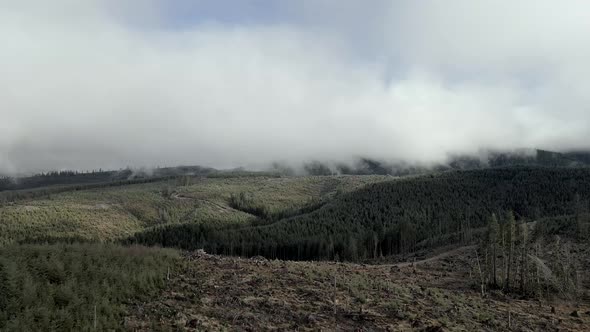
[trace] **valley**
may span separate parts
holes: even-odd
[[[439,172],[401,177],[382,175],[301,176],[272,176],[262,173],[198,176],[182,175],[158,181],[66,190],[5,201],[0,207],[0,290],[5,295],[0,303],[0,330],[31,330],[47,324],[54,330],[215,331],[306,330],[371,331],[585,331],[590,323],[590,252],[588,245],[590,218],[590,168],[518,167]]]

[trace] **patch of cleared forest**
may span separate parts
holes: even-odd
[[[184,269],[175,273],[156,301],[135,303],[126,321],[128,328],[136,331],[169,330],[202,331],[257,331],[264,330],[335,331],[537,331],[584,331],[590,323],[590,306],[587,287],[583,297],[564,298],[552,293],[544,293],[538,297],[524,297],[497,289],[480,293],[475,246],[467,246],[428,260],[404,264],[389,264],[373,265],[327,262],[302,262],[271,260],[258,257],[248,259],[223,256],[214,256],[199,252],[185,253],[186,264]],[[588,249],[574,244],[574,250],[579,250],[576,259],[588,254]]]
[[[368,183],[385,180],[389,177],[379,176],[288,177],[244,176],[226,177],[181,177],[165,181],[74,190],[32,198],[0,203],[0,244],[24,241],[40,242],[57,239],[105,241],[116,240],[130,236],[137,232],[166,224],[185,224],[215,226],[235,224],[265,223],[268,219],[276,219],[286,215],[298,213],[299,209],[323,203],[335,195],[349,191]],[[246,197],[237,205],[235,197]],[[264,212],[257,215],[252,209]]]

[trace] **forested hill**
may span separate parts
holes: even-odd
[[[547,168],[517,167],[511,168],[457,171],[405,178],[369,185],[357,191],[342,195],[314,212],[283,220],[264,226],[218,229],[189,225],[171,226],[154,229],[136,235],[131,242],[188,248],[205,248],[208,252],[249,256],[259,255],[289,259],[332,259],[337,255],[340,259],[354,260],[395,253],[411,251],[420,242],[434,245],[467,239],[487,222],[492,214],[498,215],[501,222],[509,211],[513,211],[518,220],[533,220],[540,217],[569,215],[587,213],[590,194],[590,168]]]
[[[15,190],[26,190],[30,189],[54,186],[63,186],[105,183],[123,181],[153,179],[178,176],[187,175],[204,175],[212,173],[214,169],[198,166],[180,166],[176,167],[172,167],[149,169],[126,169],[115,171],[102,171],[104,170],[82,172],[74,171],[57,171],[42,173],[30,176],[14,178],[6,176],[0,176],[0,191]]]
[[[519,166],[570,167],[590,166],[590,152],[568,152],[564,153],[530,149],[510,152],[487,151],[485,157],[469,155],[459,155],[450,157],[446,163],[426,166],[416,165],[405,162],[389,162],[368,158],[360,158],[351,164],[338,163],[334,164],[328,164],[318,161],[312,161],[304,163],[302,172],[306,175],[387,175],[404,176],[429,173],[435,171],[464,170]],[[147,169],[143,168],[133,169],[87,171],[83,172],[73,171],[54,171],[23,177],[12,177],[0,175],[0,191],[25,190],[55,186],[68,186],[131,181],[147,181],[162,178],[185,176],[206,176],[227,177],[244,175],[287,176],[301,173],[297,172],[288,165],[274,163],[268,172],[248,171],[241,168],[230,170],[217,170],[212,168],[199,166],[182,166]]]
[[[483,151],[478,155],[451,155],[446,162],[426,165],[415,164],[401,161],[397,162],[391,162],[369,158],[360,158],[351,164],[338,163],[334,164],[328,164],[317,161],[308,162],[304,165],[305,173],[312,175],[331,175],[335,174],[358,175],[376,174],[402,176],[428,173],[435,171],[464,170],[522,166],[537,167],[573,167],[590,166],[590,152],[585,151],[571,152],[558,152],[536,149],[522,149],[513,151]]]

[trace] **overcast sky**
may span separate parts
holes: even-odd
[[[128,0],[0,0],[0,172],[24,172],[53,169],[88,169],[187,164],[198,164],[216,167],[249,166],[277,160],[292,162],[304,160],[347,160],[355,156],[424,162],[444,160],[448,153],[469,153],[484,149],[543,148],[560,150],[589,148],[590,133],[590,0],[447,0],[443,1],[263,0]]]

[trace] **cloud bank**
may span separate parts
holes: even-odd
[[[26,172],[53,169],[88,169],[187,164],[199,164],[217,167],[254,166],[275,161],[296,162],[313,159],[346,161],[355,156],[422,162],[442,161],[451,153],[472,153],[482,149],[507,149],[534,147],[559,150],[588,148],[590,136],[590,38],[589,2],[572,0],[560,3],[545,0],[495,1],[373,1],[369,3],[357,1],[286,1],[270,6],[271,1],[125,1],[104,0],[0,1],[0,172]]]

